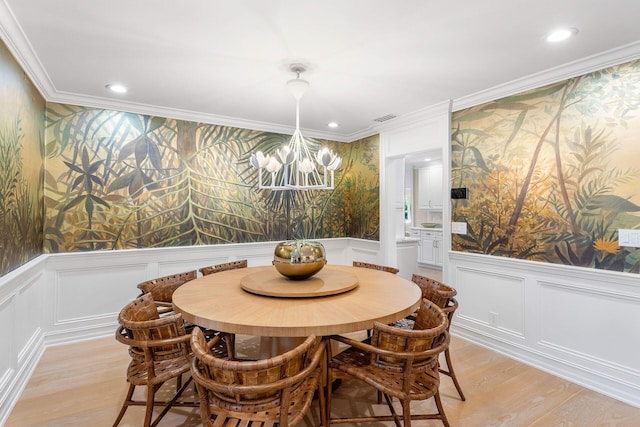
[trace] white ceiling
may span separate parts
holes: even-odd
[[[418,0],[127,0],[92,1],[66,0],[0,0],[0,34],[48,100],[155,114],[272,131],[289,130],[295,123],[295,101],[286,87],[286,81],[295,77],[288,65],[297,61],[309,67],[302,77],[310,82],[310,90],[301,101],[301,129],[313,135],[348,141],[373,133],[374,119],[390,114],[401,116],[449,99],[457,99],[533,74],[630,44],[634,47],[640,39],[640,0],[466,0],[450,1]],[[561,25],[580,29],[575,38],[553,45],[544,41],[545,34]],[[121,82],[130,88],[126,95],[113,95],[105,89],[106,83]],[[329,130],[326,125],[333,120],[341,124],[337,130]]]

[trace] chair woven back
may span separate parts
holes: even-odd
[[[129,346],[129,352],[131,357],[139,361],[165,360],[190,354],[188,342],[181,342],[174,344],[165,344],[157,346],[149,346],[147,342],[166,340],[186,335],[181,313],[160,317],[158,311],[151,294],[144,294],[125,306],[117,318],[121,326],[120,333],[120,340]]]
[[[393,267],[385,266],[357,261],[353,261],[353,266],[356,267],[374,269],[387,272],[394,274],[397,274],[399,271],[399,269]]]
[[[141,283],[136,286],[145,294],[150,293],[152,296],[154,301],[160,302],[171,303],[173,292],[181,285],[197,277],[197,270],[175,274],[153,279]]]
[[[199,269],[203,276],[224,271],[238,269],[243,268],[247,268],[247,260],[239,260],[237,261],[229,262],[211,266],[204,267]]]
[[[448,315],[445,309],[441,309],[434,303],[424,298],[416,314],[413,330],[424,330],[437,328],[438,329],[443,328],[449,329],[449,320]]]
[[[304,414],[299,412],[294,419],[283,422],[289,416],[290,408],[297,407],[309,408],[314,391],[318,386],[321,369],[320,363],[324,352],[325,342],[318,343],[315,336],[310,336],[299,346],[281,355],[257,361],[233,361],[217,358],[207,350],[218,337],[207,343],[204,335],[198,327],[192,333],[191,344],[195,357],[192,364],[192,375],[197,385],[201,401],[201,409],[207,412],[203,414],[203,424],[209,425],[212,413],[223,411],[234,411],[244,413],[267,412],[261,416],[272,417],[282,423],[276,425],[294,425]]]
[[[436,366],[438,354],[446,348],[448,340],[447,328],[448,322],[446,314],[439,308],[427,300],[423,300],[422,304],[418,312],[416,322],[413,330],[407,330],[375,322],[371,341],[371,345],[395,354],[372,354],[371,364],[386,369],[393,369],[410,370],[419,368]]]
[[[457,294],[456,290],[438,281],[421,275],[413,274],[412,281],[420,287],[422,291],[422,297],[425,298],[434,303],[441,308],[446,308],[450,300]]]

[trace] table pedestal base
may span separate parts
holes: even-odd
[[[282,354],[302,344],[306,338],[302,337],[260,337],[260,349],[259,353],[260,359],[265,359]]]

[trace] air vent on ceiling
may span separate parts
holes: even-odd
[[[374,121],[377,122],[384,122],[392,119],[397,117],[397,116],[390,114],[389,114],[382,116],[372,120]]]

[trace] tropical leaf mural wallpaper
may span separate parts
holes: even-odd
[[[42,253],[43,195],[42,176],[43,172],[42,151],[42,140],[44,124],[44,100],[22,70],[4,44],[0,40],[0,275],[3,275],[29,261]]]
[[[325,238],[347,236],[378,240],[379,207],[378,136],[370,137],[350,144],[311,140],[312,145],[329,145],[344,158],[343,168],[336,176],[336,188],[331,191],[310,191],[302,192],[257,190],[257,171],[249,166],[249,154],[258,149],[268,152],[288,141],[290,136],[244,129],[61,104],[48,104],[46,112],[45,250],[51,252],[81,251],[268,241],[292,238]]]
[[[640,249],[618,246],[618,228],[640,229],[640,142],[640,61],[633,61],[454,113],[452,119],[452,187],[469,187],[468,200],[453,200],[452,220],[468,222],[468,235],[453,235],[452,246],[454,250],[636,273],[640,273]]]

